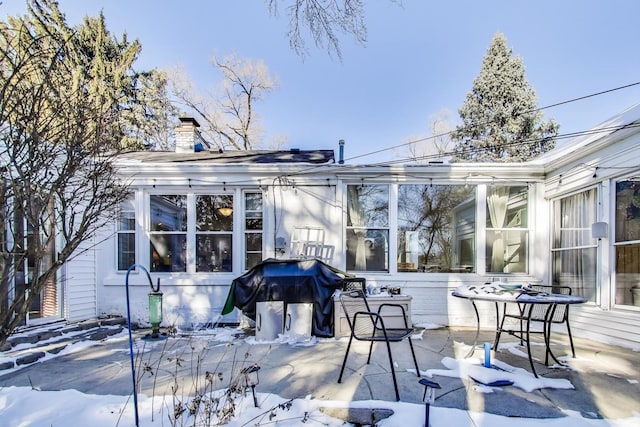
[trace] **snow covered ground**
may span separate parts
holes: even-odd
[[[76,390],[44,391],[35,388],[9,386],[0,389],[0,426],[93,427],[133,426],[138,413],[138,426],[201,426],[218,425],[219,420],[214,412],[206,410],[208,404],[229,415],[228,426],[295,426],[299,425],[344,426],[343,420],[326,415],[332,408],[372,408],[392,410],[394,414],[379,423],[380,426],[424,426],[425,404],[373,400],[365,401],[331,401],[314,399],[310,396],[299,399],[289,399],[272,394],[255,393],[260,407],[255,407],[251,391],[225,389],[212,391],[201,397],[198,409],[183,407],[184,411],[177,417],[175,396],[137,396],[137,411],[132,396],[101,395],[85,394]],[[584,418],[579,412],[565,411],[566,417],[550,419],[535,419],[504,417],[486,413],[439,407],[436,402],[430,409],[430,426],[435,427],[469,426],[514,427],[536,426],[563,427],[623,427],[640,426],[640,413],[630,418],[617,420]],[[527,392],[541,388],[574,388],[567,379],[536,378],[528,371],[510,366],[496,359],[491,361],[492,368],[487,368],[478,360],[445,358],[441,361],[445,369],[433,369],[422,372],[423,376],[436,379],[440,376],[472,378],[478,383],[475,389],[485,393],[493,393],[497,387],[489,385],[502,381],[507,381]],[[81,351],[94,343],[86,341],[64,350],[58,355]],[[218,340],[232,339],[233,335],[217,334]],[[122,339],[122,335],[108,339]],[[241,338],[251,341],[252,337]]]
[[[89,395],[74,390],[56,391],[40,391],[22,387],[9,387],[0,390],[0,409],[2,426],[31,426],[100,427],[133,426],[135,418],[132,400],[129,396]],[[323,414],[319,408],[335,407],[344,408],[387,408],[395,411],[392,416],[380,422],[379,426],[400,426],[407,427],[424,425],[425,406],[400,402],[366,401],[351,402],[323,401],[311,399],[297,399],[292,401],[276,396],[257,393],[260,408],[254,408],[251,393],[237,400],[236,416],[226,425],[233,426],[262,426],[267,425],[290,426],[304,425],[315,426],[344,426],[342,421]],[[586,419],[575,413],[568,413],[567,417],[552,419],[533,419],[506,417],[447,408],[430,407],[430,426],[435,427],[469,426],[514,427],[539,426],[558,427],[623,427],[640,426],[640,416],[623,420],[602,420]],[[194,418],[185,415],[174,424],[169,421],[173,410],[171,398],[159,397],[152,399],[145,396],[138,396],[139,426],[193,425]],[[214,420],[209,424],[200,419],[196,425],[216,425]]]

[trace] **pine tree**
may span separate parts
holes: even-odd
[[[116,209],[129,195],[128,185],[118,178],[116,164],[119,151],[130,148],[124,145],[130,122],[126,115],[138,101],[133,65],[140,49],[140,44],[111,36],[102,17],[88,19],[81,26],[69,27],[55,0],[28,0],[26,16],[8,17],[0,23],[0,149],[0,296],[0,346],[25,318],[32,304],[53,288],[60,279],[59,272],[62,265],[88,248],[97,232],[107,225],[112,226]],[[51,315],[57,313],[57,307],[48,306]]]
[[[463,123],[457,127],[451,136],[456,143],[454,160],[483,162],[494,161],[525,161],[553,148],[559,125],[552,119],[544,123],[542,111],[536,109],[537,100],[534,89],[528,84],[522,59],[512,55],[512,49],[508,48],[506,37],[501,33],[495,33],[482,64],[479,75],[474,79],[472,91],[468,93],[459,113]]]

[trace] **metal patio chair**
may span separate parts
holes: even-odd
[[[569,320],[569,304],[555,304],[551,306],[536,304],[531,309],[530,321],[542,322],[543,326],[543,331],[528,331],[528,333],[542,333],[546,344],[545,365],[548,365],[549,359],[549,355],[558,362],[554,355],[550,349],[550,337],[552,324],[566,324],[567,333],[573,358],[576,358],[574,345]],[[494,345],[495,350],[498,346],[501,332],[506,332],[520,339],[522,345],[526,335],[525,326],[529,312],[525,304],[518,304],[518,310],[515,312],[508,312],[506,306],[508,305],[504,303],[502,320],[499,328]],[[572,289],[568,286],[538,285],[529,285],[530,291],[568,295],[572,295]],[[518,320],[520,325],[520,330],[505,330],[503,326],[506,318],[510,318]]]
[[[386,344],[396,397],[399,402],[400,399],[390,343],[408,339],[417,375],[420,378],[420,372],[411,339],[414,329],[408,325],[405,311],[402,306],[395,304],[381,304],[377,312],[372,312],[370,308],[363,288],[364,284],[353,284],[352,290],[344,290],[340,296],[341,305],[345,313],[351,332],[338,380],[340,384],[353,340],[366,341],[370,342],[367,365],[370,361],[374,342],[382,342]],[[404,322],[404,328],[389,328],[385,326],[383,317],[381,313],[383,309],[402,310]]]

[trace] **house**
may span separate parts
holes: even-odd
[[[127,273],[132,264],[142,265],[161,283],[165,324],[188,325],[218,321],[233,279],[266,258],[318,257],[336,268],[367,278],[367,284],[376,287],[398,287],[412,298],[411,315],[414,323],[426,322],[447,325],[475,325],[475,316],[468,302],[451,296],[451,291],[461,284],[499,281],[569,285],[589,302],[572,308],[572,328],[575,335],[630,347],[640,346],[640,153],[640,104],[628,110],[537,159],[524,163],[444,163],[399,165],[351,165],[341,159],[335,160],[333,150],[224,152],[207,149],[195,119],[183,118],[176,130],[176,152],[136,152],[123,155],[119,165],[120,175],[131,183],[132,197],[122,208],[114,228],[97,236],[91,256],[95,265],[69,265],[64,276],[67,290],[87,288],[83,303],[91,306],[92,315],[126,314],[125,282],[129,284],[132,318],[147,319],[149,283],[139,269]],[[483,321],[492,321],[493,307],[488,306],[480,310]],[[231,322],[239,320],[237,311],[222,319]],[[67,308],[77,303],[68,299]]]

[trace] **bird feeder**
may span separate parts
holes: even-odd
[[[163,338],[162,334],[160,334],[160,325],[163,320],[162,304],[162,300],[163,294],[160,290],[160,280],[158,277],[157,282],[157,286],[155,289],[150,282],[151,291],[148,295],[149,299],[149,322],[152,328],[151,337],[152,339],[156,339]]]

